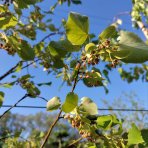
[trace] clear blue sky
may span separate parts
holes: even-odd
[[[58,25],[58,24],[62,18],[67,19],[68,14],[71,10],[88,16],[90,21],[90,32],[97,35],[107,26],[112,23],[113,17],[122,12],[126,11],[130,11],[132,7],[131,0],[93,0],[84,0],[82,5],[77,6],[73,4],[71,7],[67,7],[67,5],[60,6],[56,9],[55,14],[53,17],[54,23]],[[91,98],[97,103],[100,108],[103,108],[102,104],[100,101],[102,98],[107,100],[110,102],[114,101],[114,99],[120,96],[124,92],[130,93],[131,91],[135,91],[139,98],[139,104],[141,99],[145,108],[148,108],[148,83],[142,83],[141,81],[135,82],[131,84],[122,81],[116,69],[110,74],[112,84],[107,86],[110,91],[108,95],[106,95],[104,89],[99,87],[95,88],[87,88],[80,82],[76,88],[75,92],[81,97],[86,96]],[[45,97],[45,98],[49,99],[55,96],[59,96],[63,100],[68,92],[69,92],[71,88],[64,85],[61,90],[57,89],[62,83],[61,79],[54,79],[54,76],[48,75],[48,76],[43,72],[43,68],[35,69],[30,67],[29,72],[36,76],[36,80],[39,82],[46,81],[53,81],[52,87],[42,87],[42,92],[41,96]],[[0,90],[5,90],[5,100],[4,104],[14,104],[26,92],[17,86],[11,89],[4,89],[0,88]],[[16,56],[15,58],[10,56],[8,57],[5,52],[0,52],[0,75],[2,74],[12,67],[20,59]],[[123,20],[123,24],[121,28],[136,32],[140,36],[144,39],[144,37],[142,33],[131,27],[131,22],[129,16],[120,16]],[[39,105],[44,106],[47,104],[42,100],[29,98],[19,104],[20,105]],[[34,114],[39,111],[44,110],[36,109],[15,108],[11,111],[15,113],[28,114]],[[47,4],[42,7],[47,11],[54,2],[52,1],[46,0]],[[28,72],[25,70],[19,74],[20,76]],[[45,33],[44,35],[41,34],[37,40],[40,40],[45,34],[49,33]],[[7,109],[5,108],[1,108],[0,113]],[[10,80],[9,77],[5,79],[5,83]]]

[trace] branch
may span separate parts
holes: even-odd
[[[137,23],[139,27],[145,36],[148,41],[148,28],[146,28],[143,22],[139,21],[137,21]]]
[[[13,73],[16,68],[17,68],[20,63],[22,63],[22,61],[19,61],[16,65],[9,70],[4,74],[1,76],[0,77],[0,81],[6,77],[10,74]]]
[[[0,81],[6,77],[10,74],[14,73],[16,68],[20,65],[18,64],[22,64],[21,63],[26,61],[19,61],[16,65],[9,70],[4,74],[1,76],[0,77]],[[26,65],[21,68],[22,70],[28,67],[34,63],[35,62],[39,61],[41,59],[38,59]]]
[[[40,148],[43,148],[45,145],[49,137],[50,136],[53,129],[56,124],[60,118],[61,112],[62,114],[62,110],[61,109],[59,113],[56,118],[56,119],[50,127],[46,136]]]
[[[76,144],[83,139],[81,136],[80,138],[76,140],[67,146],[70,147]]]
[[[48,38],[55,35],[63,35],[65,33],[63,32],[58,32],[60,31],[52,33],[51,33],[44,37],[44,38],[38,43],[43,42]]]
[[[62,118],[60,117],[62,112],[62,111],[61,109],[59,113],[56,118],[56,119],[50,127],[47,133],[47,135],[46,135],[44,140],[40,148],[43,148],[45,145],[48,139],[51,134],[52,131],[54,127],[58,121],[58,120]],[[78,63],[76,67],[77,68],[77,72],[75,77],[73,86],[71,92],[74,92],[77,82],[80,68],[81,66],[81,64],[78,60]]]
[[[27,97],[30,95],[26,94],[20,99],[12,106],[1,115],[0,118],[1,120],[3,118],[5,114],[6,114],[12,109],[17,106],[18,102],[19,103]]]
[[[46,102],[48,102],[48,100],[43,97],[39,96],[37,97],[45,101]]]

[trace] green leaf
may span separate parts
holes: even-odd
[[[66,113],[68,113],[72,111],[77,107],[78,103],[78,95],[71,92],[67,94],[66,99],[63,105],[62,106],[62,110]]]
[[[102,115],[104,116],[99,116],[97,119],[97,126],[101,127],[101,128],[105,129],[105,130],[110,128],[112,124],[112,119],[113,119],[112,115]]]
[[[90,43],[85,46],[85,51],[90,54],[92,50],[96,49],[96,45],[94,43]]]
[[[53,59],[53,67],[59,69],[64,67],[65,65],[63,61],[64,60],[62,60],[58,58],[54,58],[56,59]]]
[[[128,145],[139,144],[139,143],[143,143],[144,141],[141,134],[140,130],[138,129],[134,123],[133,123],[131,128],[128,133]]]
[[[31,46],[27,43],[28,42],[23,40],[21,43],[20,48],[18,48],[17,52],[20,57],[24,60],[28,61],[33,60],[35,56],[35,52],[34,51],[32,47],[31,49]]]
[[[52,99],[47,102],[47,111],[51,111],[56,110],[60,107],[61,103],[59,102],[61,102],[59,97],[53,97]]]
[[[51,32],[53,32],[57,31],[57,29],[54,24],[50,24],[48,27]]]
[[[83,3],[79,0],[71,0],[73,4],[79,5],[77,4],[81,4]]]
[[[51,86],[52,82],[48,82],[44,83],[39,83],[36,85],[41,86],[45,86],[43,85]]]
[[[4,94],[1,90],[0,92],[0,108],[2,106],[4,99]]]
[[[64,48],[61,48],[57,42],[53,41],[51,41],[46,49],[48,53],[48,50],[52,56],[55,57],[62,57],[60,58],[64,57],[65,57],[65,56],[67,53],[68,52],[62,49]]]
[[[103,40],[101,39],[107,39],[112,38],[116,36],[117,36],[117,34],[116,27],[112,25],[108,27],[99,35],[99,39]]]
[[[35,56],[35,52],[34,51],[32,47],[31,49],[31,47],[28,43],[28,42],[24,40],[20,40],[13,36],[12,36],[8,38],[10,43],[11,43],[11,45],[15,50],[16,48],[16,50],[18,54],[23,60],[28,61],[33,60]]]
[[[142,63],[148,61],[148,45],[147,45],[135,34],[131,32],[123,31],[121,31],[120,34],[119,48],[118,51],[114,52],[113,55],[117,58],[126,63]]]
[[[17,17],[15,17],[11,15],[6,17],[1,17],[0,20],[0,29],[4,30],[12,27],[16,26],[18,22],[16,18]]]
[[[49,45],[51,49],[52,47],[51,54],[54,53],[56,52],[54,52],[53,51],[53,47],[56,51],[57,53],[58,51],[60,55],[62,52],[62,51],[66,53],[66,52],[70,52],[79,51],[81,49],[80,46],[76,45],[72,45],[68,40],[61,40],[57,42],[53,41],[52,41]],[[53,54],[54,56],[56,55],[54,54]]]
[[[148,129],[142,129],[141,132],[143,139],[147,146],[148,146]]]
[[[0,87],[11,88],[12,88],[12,87],[15,83],[16,82],[12,82],[10,83],[6,83],[0,86]]]
[[[25,36],[33,40],[37,39],[36,38],[36,32],[34,28],[33,29],[33,25],[25,25],[27,26],[22,26],[22,28],[20,28],[16,31],[18,31]]]
[[[89,98],[88,97],[84,97],[80,100],[82,100],[81,105],[80,104],[79,109],[85,112],[90,115],[94,115],[98,114],[98,108],[96,104]]]
[[[71,12],[68,17],[68,20],[65,27],[66,27],[66,34],[69,41],[74,45],[81,45],[85,42],[88,37],[89,27],[89,23],[88,18],[87,16],[83,16],[77,13]]]

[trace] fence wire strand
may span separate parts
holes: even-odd
[[[119,111],[134,112],[148,112],[148,109],[130,109],[116,108],[98,108],[98,110],[103,111]],[[25,108],[40,109],[46,109],[46,107],[44,106],[28,106],[22,105],[18,105],[13,108]],[[12,105],[3,105],[0,107],[7,108],[12,107]]]

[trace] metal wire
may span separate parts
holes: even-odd
[[[122,109],[118,108],[100,108],[97,110],[108,111],[120,111],[133,112],[148,112],[148,109],[124,109],[120,108]],[[22,105],[18,105],[14,107],[17,108],[28,108],[41,109],[46,109],[46,107],[44,106],[28,106]],[[12,107],[12,105],[3,105],[0,107],[7,108]]]

